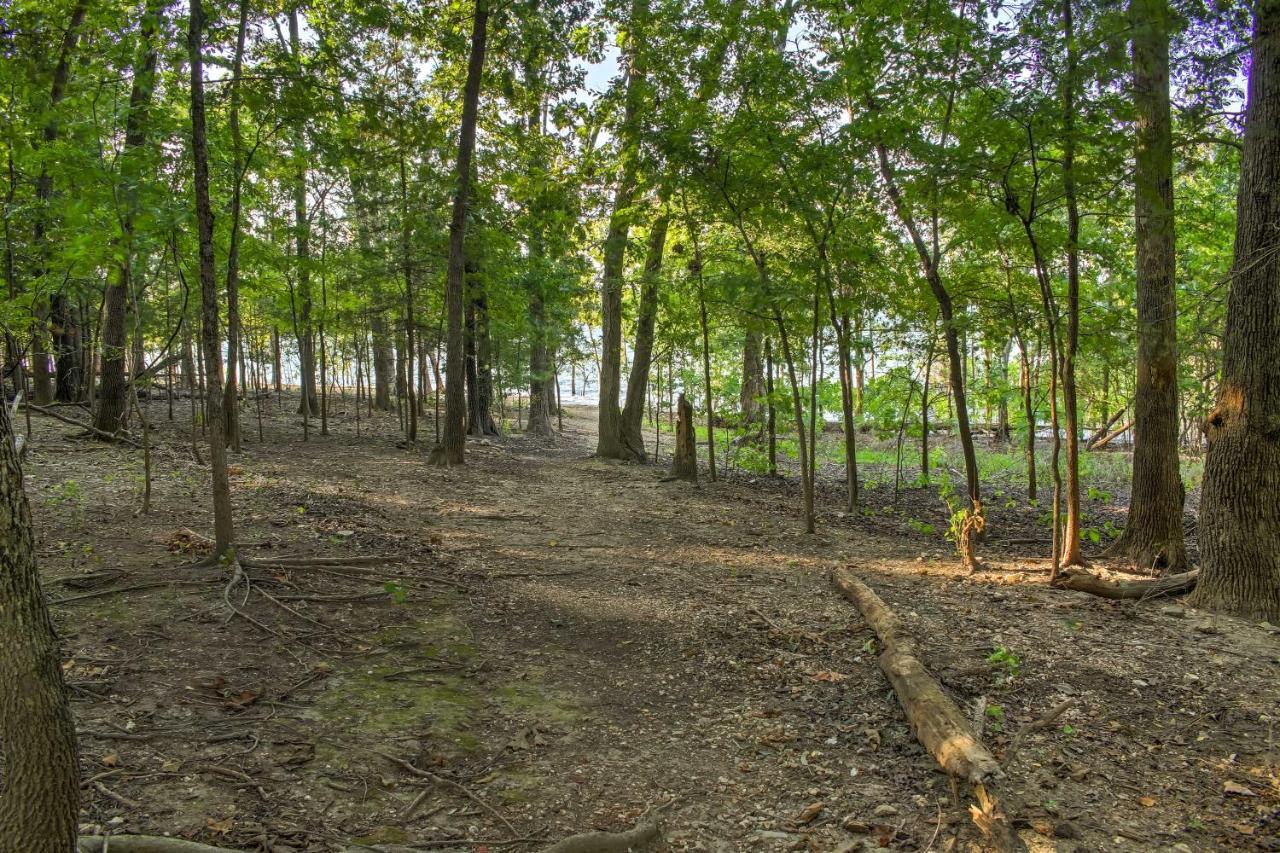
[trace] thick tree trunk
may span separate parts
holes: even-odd
[[[119,249],[123,256],[112,271],[112,279],[104,293],[101,333],[101,383],[93,423],[98,430],[111,434],[127,427],[127,384],[125,370],[126,328],[125,317],[129,291],[132,287],[134,221],[138,212],[136,155],[147,142],[146,117],[152,100],[158,55],[154,39],[161,11],[157,3],[149,2],[144,17],[141,30],[142,55],[135,65],[121,162],[123,203]]]
[[[670,217],[664,210],[655,220],[651,227],[643,276],[639,309],[636,324],[634,351],[625,404],[620,419],[621,441],[638,461],[645,462],[647,458],[641,431],[654,343],[658,300],[659,278]]]
[[[550,419],[550,401],[546,393],[549,360],[545,337],[546,333],[545,305],[541,294],[538,289],[539,283],[535,281],[530,288],[529,309],[532,332],[529,366],[529,412],[525,430],[538,435],[549,436],[555,434]]]
[[[192,127],[192,162],[199,255],[199,277],[201,293],[201,334],[205,368],[205,390],[215,535],[214,557],[221,558],[234,554],[234,529],[226,455],[225,424],[221,361],[222,356],[214,250],[214,218],[210,196],[201,39],[203,23],[202,0],[192,0],[188,38],[190,74],[190,108]]]
[[[59,293],[51,301],[50,320],[54,344],[55,378],[55,398],[60,402],[78,402],[81,398],[84,354],[80,322],[77,309],[65,294]]]
[[[488,0],[476,0],[460,130],[456,175],[456,188],[451,218],[446,287],[447,326],[446,405],[442,442],[432,451],[431,460],[438,465],[457,465],[465,462],[465,425],[466,403],[464,389],[464,338],[463,333],[465,258],[465,235],[480,91],[487,38]]]
[[[1109,548],[1109,555],[1129,560],[1142,570],[1177,573],[1186,570],[1187,560],[1183,538],[1183,488],[1179,472],[1175,273],[1171,127],[1169,92],[1169,10],[1167,0],[1131,0],[1133,78],[1137,136],[1135,173],[1136,253],[1136,279],[1138,323],[1137,372],[1134,403],[1135,437],[1132,486],[1128,522],[1120,538]]]
[[[374,390],[374,407],[381,411],[388,411],[392,410],[391,399],[391,388],[394,381],[394,357],[385,314],[377,311],[372,319]]]
[[[1234,266],[1223,347],[1223,369],[1218,400],[1206,423],[1208,446],[1201,503],[1199,537],[1202,577],[1191,602],[1198,607],[1280,623],[1280,456],[1280,270],[1276,226],[1280,221],[1280,0],[1261,0],[1256,7],[1246,125],[1238,200]]]
[[[27,853],[63,853],[74,848],[78,819],[79,787],[76,737],[63,678],[59,642],[45,603],[36,563],[32,517],[23,485],[18,451],[14,443],[15,431],[6,405],[0,405],[0,686],[0,753],[4,758],[0,782],[0,850]]]

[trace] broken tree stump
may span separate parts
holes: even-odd
[[[832,581],[839,591],[855,605],[880,642],[879,666],[888,679],[917,739],[950,776],[973,784],[978,804],[969,808],[974,822],[983,833],[991,850],[1021,849],[1007,818],[986,786],[1001,775],[1000,765],[976,733],[967,717],[943,691],[941,685],[920,660],[915,639],[902,628],[895,614],[874,591],[846,568],[836,568],[832,574]]]
[[[698,483],[696,447],[692,405],[683,393],[679,397],[677,405],[677,421],[676,444],[672,462],[672,478]]]

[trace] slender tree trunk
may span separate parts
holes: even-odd
[[[1280,470],[1280,257],[1277,253],[1276,223],[1280,222],[1280,0],[1262,0],[1256,5],[1246,124],[1238,199],[1233,272],[1223,346],[1223,368],[1217,405],[1206,420],[1207,449],[1199,528],[1201,576],[1190,602],[1197,607],[1280,623]]]
[[[221,361],[221,338],[219,330],[218,290],[215,273],[214,246],[214,218],[210,196],[203,76],[202,37],[203,17],[202,0],[192,0],[188,38],[190,74],[190,108],[192,127],[192,158],[194,170],[194,188],[199,254],[199,277],[201,289],[201,329],[206,373],[205,388],[215,533],[214,558],[234,557],[234,531],[226,450]]]
[[[402,268],[405,292],[405,343],[403,376],[405,381],[407,438],[410,443],[416,442],[418,425],[418,403],[415,391],[414,360],[416,354],[420,359],[420,353],[415,353],[415,328],[416,324],[411,246],[410,214],[405,154],[402,146],[400,153],[399,164],[402,227],[401,233]]]
[[[142,54],[133,68],[133,84],[129,93],[129,115],[124,121],[124,149],[120,155],[122,209],[120,213],[119,262],[111,272],[111,279],[102,298],[102,319],[101,342],[102,351],[101,388],[93,418],[93,427],[109,434],[128,427],[127,383],[124,376],[124,315],[129,293],[133,286],[133,221],[138,215],[137,181],[140,177],[136,163],[137,153],[147,141],[147,112],[151,107],[151,94],[155,89],[156,63],[156,29],[160,23],[161,7],[152,0],[143,14],[141,34]]]
[[[307,211],[308,151],[303,127],[300,120],[294,131],[293,143],[295,243],[299,304],[297,316],[301,399],[298,412],[304,414],[304,427],[307,415],[313,417],[319,414],[319,404],[316,386],[316,369],[314,331],[312,325],[313,301],[311,287],[310,222]],[[297,6],[290,8],[288,16],[290,53],[295,72],[301,78],[301,46]]]
[[[1183,537],[1183,488],[1180,476],[1177,436],[1178,410],[1172,146],[1169,91],[1169,30],[1171,14],[1166,0],[1131,0],[1133,77],[1137,138],[1134,180],[1136,205],[1136,278],[1138,323],[1137,374],[1134,402],[1135,432],[1132,488],[1127,526],[1107,553],[1129,560],[1141,570],[1176,573],[1187,570],[1187,559]]]
[[[699,315],[701,336],[704,389],[707,425],[709,477],[712,482],[717,480],[715,449],[715,427],[714,400],[712,388],[708,323],[700,237],[697,227],[691,220],[687,223],[694,247],[694,257],[693,264],[698,283]]]
[[[227,423],[227,438],[229,446],[237,452],[241,451],[242,443],[239,402],[239,375],[237,369],[237,357],[241,351],[241,323],[238,294],[239,274],[239,252],[241,239],[242,189],[246,166],[243,139],[240,121],[241,84],[250,0],[241,0],[240,5],[235,52],[233,58],[228,122],[231,133],[233,162],[232,191],[229,215],[229,243],[226,274],[228,359],[224,406]]]
[[[17,853],[60,853],[74,849],[78,823],[79,781],[76,734],[63,678],[62,659],[57,634],[47,609],[36,562],[32,516],[24,488],[14,429],[6,405],[0,405],[0,686],[0,752],[4,757],[3,775],[0,779],[0,849]]]
[[[621,440],[635,459],[642,462],[647,460],[641,429],[649,374],[651,369],[658,303],[659,279],[670,216],[664,209],[654,221],[651,227],[643,275],[639,308],[636,325],[634,351],[625,404],[620,419]]]
[[[596,455],[604,458],[635,459],[635,454],[622,440],[620,400],[621,391],[622,341],[622,302],[626,253],[636,186],[636,155],[634,150],[639,144],[640,105],[645,71],[639,56],[639,38],[649,14],[648,0],[632,0],[627,57],[628,64],[623,120],[618,135],[620,143],[626,148],[614,192],[614,198],[604,243],[601,277],[602,331],[597,444]]]
[[[767,414],[766,418],[767,440],[767,455],[770,475],[777,475],[776,430],[776,408],[774,404],[774,380],[775,372],[773,360],[771,339],[765,338],[765,364],[766,400]]]
[[[1066,460],[1065,504],[1066,513],[1061,559],[1062,564],[1068,566],[1082,563],[1082,530],[1080,498],[1079,450],[1080,430],[1075,365],[1079,342],[1079,298],[1080,284],[1079,261],[1079,224],[1080,220],[1075,181],[1075,106],[1077,55],[1072,6],[1073,0],[1062,0],[1062,15],[1067,57],[1063,86],[1063,151],[1062,166],[1068,225],[1067,257],[1068,261],[1067,328],[1061,363]]]
[[[447,332],[446,409],[442,442],[431,453],[432,462],[439,465],[458,465],[464,463],[466,402],[464,392],[464,346],[463,333],[466,217],[468,208],[479,99],[487,36],[488,0],[476,0],[467,75],[465,84],[456,173],[456,189],[451,220],[446,286]]]

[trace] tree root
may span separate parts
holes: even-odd
[[[216,847],[182,839],[158,836],[81,836],[77,842],[77,853],[137,853],[242,853],[228,848]]]
[[[122,434],[113,434],[100,430],[88,423],[59,414],[43,406],[29,403],[25,404],[29,410],[34,411],[62,422],[78,427],[99,438],[112,442],[119,441],[141,450],[141,445],[129,436]]]
[[[890,682],[917,739],[953,779],[965,780],[973,785],[977,803],[969,808],[975,824],[983,834],[989,848],[1002,851],[1022,849],[1010,821],[987,786],[1002,775],[1000,765],[979,737],[962,711],[943,691],[940,684],[919,659],[915,640],[901,628],[896,616],[875,592],[846,569],[836,569],[832,574],[833,583],[857,608],[879,639],[883,650],[879,658],[880,667]]]
[[[643,850],[661,838],[661,812],[672,804],[674,800],[649,811],[632,829],[619,833],[603,832],[592,832],[570,836],[538,852],[540,853],[626,853]]]
[[[1198,579],[1199,569],[1158,578],[1146,578],[1127,580],[1108,580],[1082,570],[1068,570],[1059,575],[1055,587],[1083,592],[1113,600],[1144,600],[1157,597],[1181,594],[1193,589]]]

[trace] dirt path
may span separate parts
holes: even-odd
[[[394,421],[364,422],[360,439],[347,415],[329,436],[302,443],[290,418],[267,418],[264,445],[252,441],[235,461],[235,493],[244,555],[395,556],[389,566],[260,569],[228,596],[257,626],[222,604],[227,572],[177,568],[181,530],[206,531],[204,470],[190,461],[176,428],[158,459],[154,513],[135,517],[139,453],[63,439],[66,428],[41,421],[27,474],[41,527],[41,561],[66,643],[87,781],[84,821],[110,831],[167,832],[250,850],[330,850],[433,843],[432,849],[484,850],[477,840],[550,839],[593,828],[624,829],[650,807],[673,799],[666,838],[672,850],[941,850],[966,848],[974,834],[947,781],[917,746],[876,665],[872,636],[826,580],[831,565],[852,563],[922,638],[928,661],[961,703],[986,698],[985,735],[999,753],[1023,726],[1068,696],[1076,702],[1053,729],[1028,737],[1009,771],[1007,794],[1034,850],[1280,849],[1280,761],[1273,741],[1280,645],[1266,628],[1204,618],[1168,604],[1118,605],[1045,589],[1035,568],[1014,559],[970,580],[940,548],[876,532],[873,519],[827,516],[816,538],[802,535],[787,489],[746,479],[695,486],[662,482],[660,468],[612,464],[591,458],[593,411],[569,410],[565,436],[550,444],[518,437],[472,444],[463,470],[431,469],[423,452],[396,448]],[[380,752],[439,777],[416,777]]]

